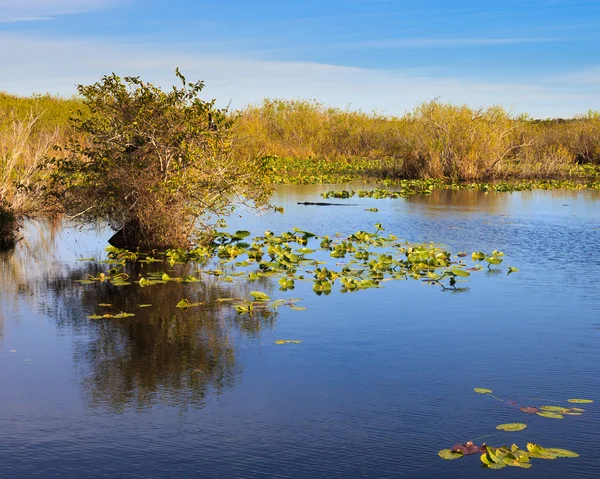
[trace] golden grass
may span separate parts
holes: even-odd
[[[262,104],[251,106],[235,113],[234,138],[234,155],[239,158],[274,156],[302,159],[319,159],[329,163],[342,162],[347,165],[358,159],[374,160],[367,174],[378,177],[409,178],[442,178],[473,181],[500,178],[555,178],[573,176],[577,164],[600,164],[600,113],[592,111],[569,120],[552,120],[534,121],[522,116],[516,117],[499,106],[479,109],[433,101],[424,103],[411,112],[399,117],[331,108],[315,101],[266,99]],[[44,181],[38,169],[39,164],[49,153],[53,143],[64,143],[71,133],[67,119],[84,104],[76,98],[59,98],[46,95],[21,98],[0,92],[0,202],[21,215],[40,210],[39,187]]]

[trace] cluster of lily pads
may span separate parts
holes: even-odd
[[[193,262],[206,265],[208,260],[215,259],[217,268],[213,269],[201,268],[199,272],[214,276],[225,282],[233,282],[237,276],[251,282],[266,277],[277,277],[281,291],[292,290],[298,280],[313,282],[313,291],[318,294],[328,294],[338,279],[341,285],[340,292],[347,292],[379,287],[386,281],[412,279],[421,280],[429,284],[437,284],[445,288],[455,288],[459,278],[466,278],[474,271],[482,269],[480,264],[470,267],[464,262],[465,252],[454,256],[436,244],[412,244],[401,241],[394,235],[382,235],[383,226],[377,222],[375,232],[358,231],[346,237],[339,235],[318,237],[313,233],[296,228],[278,235],[268,230],[263,236],[254,237],[252,244],[244,241],[251,234],[247,231],[238,231],[232,234],[225,232],[220,233],[207,245],[188,250],[169,250],[162,255],[171,266]],[[110,248],[109,255],[115,262],[148,261],[148,256],[141,253]],[[503,252],[495,251],[489,254],[474,252],[470,258],[476,263],[487,262],[488,268],[502,263]],[[172,278],[163,273],[160,279],[149,277],[137,280],[141,287],[168,281],[179,281],[186,282],[200,280],[194,277]],[[333,265],[324,260],[328,256],[338,261]],[[510,268],[508,273],[515,272],[517,268]]]
[[[574,458],[580,456],[575,452],[561,448],[546,448],[530,442],[527,443],[526,449],[522,449],[515,444],[508,446],[493,447],[486,444],[476,445],[471,440],[463,444],[456,444],[448,449],[443,449],[438,452],[439,457],[446,460],[455,460],[467,455],[481,454],[480,459],[484,467],[492,469],[501,469],[508,466],[523,468],[531,467],[531,459],[553,460],[559,458]],[[529,406],[518,407],[521,412],[546,418],[561,419],[566,415],[573,416],[579,416],[584,413],[584,409],[578,407],[552,406],[543,405],[539,407]],[[526,423],[515,422],[517,423],[502,424],[495,426],[497,430],[508,432],[518,432],[528,428]],[[493,395],[493,390],[482,388],[475,388],[474,392],[492,397],[507,404],[516,405],[515,401],[505,401]],[[593,399],[567,399],[569,404],[591,404]]]
[[[470,256],[462,252],[454,255],[442,247],[433,243],[413,244],[401,241],[394,235],[383,235],[383,225],[376,223],[374,232],[360,231],[345,237],[341,235],[319,237],[313,233],[296,228],[278,235],[268,231],[248,242],[249,231],[219,232],[210,242],[190,250],[176,249],[160,252],[146,253],[107,247],[109,259],[101,262],[110,264],[112,268],[106,272],[80,280],[82,284],[105,283],[117,286],[137,285],[142,288],[171,283],[193,283],[202,281],[202,275],[208,275],[227,283],[242,281],[250,282],[271,278],[276,279],[281,291],[294,290],[297,281],[311,282],[314,293],[318,295],[329,295],[337,283],[342,293],[382,287],[386,281],[414,279],[430,285],[438,285],[443,289],[457,290],[459,281],[465,281],[473,272],[482,270],[485,263],[490,268],[503,263],[503,253],[498,251],[487,254],[476,252],[470,255],[473,265],[468,265],[464,260]],[[254,311],[288,306],[296,311],[304,309],[296,304],[299,299],[283,299],[271,300],[265,292],[253,291],[250,298],[224,298],[238,313],[251,315]],[[161,264],[167,264],[172,268],[177,265],[190,264],[196,267],[197,274],[177,276],[160,269],[154,270]],[[123,270],[128,263],[157,264],[150,268],[142,268],[138,277],[132,280]],[[183,309],[204,305],[183,298],[176,306]],[[508,274],[519,271],[515,268],[508,268]],[[93,315],[96,320],[107,315]]]
[[[390,186],[394,186],[395,190],[388,190],[379,188],[360,190],[331,190],[320,194],[325,198],[347,199],[355,197],[378,199],[388,199],[405,198],[415,195],[429,195],[435,190],[473,190],[487,192],[506,192],[542,190],[565,189],[569,190],[600,189],[600,181],[595,181],[551,180],[544,180],[486,183],[447,183],[441,180],[431,179],[427,180],[403,180],[382,182]]]
[[[314,157],[302,158],[271,156],[267,156],[262,158],[265,163],[264,170],[271,182],[278,184],[326,184],[345,183],[362,178],[378,161],[364,158],[354,158],[349,162],[337,161],[330,161],[326,159]]]
[[[429,187],[433,189],[474,189],[482,191],[494,191],[499,192],[518,191],[538,189],[580,189],[587,188],[600,189],[600,182],[584,180],[588,178],[600,175],[600,169],[595,165],[587,164],[574,166],[568,173],[569,177],[577,179],[547,180],[521,180],[496,182],[462,183],[451,182],[447,180],[434,178],[419,180],[404,179],[400,180],[393,178],[378,179],[370,176],[375,172],[395,169],[397,158],[382,158],[378,159],[355,157],[346,161],[332,160],[316,157],[302,158],[271,156],[266,156],[262,159],[265,163],[264,171],[272,182],[278,184],[337,184],[360,180],[367,182],[378,182],[388,186],[396,186],[415,190],[419,194],[425,194]]]

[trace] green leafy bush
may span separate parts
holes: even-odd
[[[226,110],[216,109],[214,101],[204,101],[198,97],[204,86],[203,82],[188,83],[177,69],[176,73],[182,85],[165,91],[136,77],[121,78],[113,74],[92,85],[77,88],[89,113],[73,118],[72,123],[75,130],[84,134],[83,139],[70,141],[50,163],[54,170],[49,190],[70,216],[86,221],[106,220],[118,233],[112,241],[123,247],[161,248],[187,246],[197,232],[205,235],[240,203],[260,208],[267,206],[270,191],[261,172],[261,161],[254,157],[233,158],[231,154],[231,120]]]

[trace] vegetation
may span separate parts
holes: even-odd
[[[195,233],[210,230],[239,203],[262,207],[268,204],[270,191],[261,172],[261,158],[234,158],[231,154],[230,120],[225,111],[215,108],[214,101],[203,101],[198,97],[204,86],[202,82],[190,83],[177,71],[182,86],[166,92],[135,77],[120,78],[113,74],[92,85],[77,87],[89,112],[73,120],[73,128],[88,141],[75,138],[66,145],[52,163],[53,170],[49,190],[68,214],[83,221],[104,220],[120,233],[112,240],[123,247],[148,249],[187,246]]]
[[[78,98],[64,99],[44,95],[25,98],[0,93],[0,204],[17,222],[4,222],[2,230],[12,244],[22,218],[59,208],[82,221],[104,219],[121,232],[120,246],[164,247],[188,245],[195,232],[210,230],[239,201],[263,208],[267,202],[271,183],[340,183],[358,179],[375,179],[391,184],[400,181],[400,190],[425,194],[430,190],[467,188],[488,191],[509,191],[540,188],[596,188],[598,183],[589,178],[600,175],[600,113],[591,111],[570,120],[532,120],[525,116],[515,116],[500,107],[478,109],[432,101],[425,103],[400,118],[338,109],[307,101],[268,100],[232,114],[198,98],[203,83],[185,84],[167,93],[134,77],[122,79],[112,75],[91,86],[80,86]],[[55,144],[61,145],[51,168],[39,168]],[[42,193],[52,191],[57,202]],[[79,111],[73,123],[67,120]]]
[[[532,466],[531,459],[554,460],[558,458],[576,458],[580,455],[570,450],[559,448],[545,448],[531,442],[527,443],[526,449],[521,449],[515,443],[510,446],[493,447],[484,443],[480,446],[475,445],[471,440],[463,444],[457,444],[448,449],[443,449],[438,452],[438,456],[445,460],[455,460],[467,455],[481,454],[480,459],[483,467],[491,469],[502,469],[508,466],[527,469]],[[528,406],[522,406],[517,409],[524,413],[540,417],[556,419],[563,419],[565,415],[572,416],[582,416],[585,409],[560,406],[542,406],[538,407]],[[514,433],[522,431],[529,426],[524,423],[509,423],[496,426],[497,430]],[[489,396],[508,405],[514,406],[519,405],[514,401],[505,401],[492,395],[493,391],[485,388],[473,388],[476,393]],[[569,403],[589,404],[595,401],[587,399],[568,399]]]
[[[0,93],[0,248],[11,247],[16,241],[18,229],[24,217],[32,217],[46,210],[42,201],[42,192],[47,180],[40,167],[54,145],[67,139],[69,130],[67,124],[68,112],[81,102],[76,100],[55,98],[47,95],[27,98],[15,97]]]
[[[399,241],[394,235],[382,235],[383,226],[376,223],[374,232],[359,231],[347,237],[318,237],[312,233],[296,228],[278,235],[269,231],[247,243],[250,232],[219,233],[208,243],[193,249],[171,249],[163,253],[154,252],[150,254],[109,247],[110,270],[92,275],[80,280],[81,284],[107,283],[119,288],[135,284],[143,288],[176,283],[192,283],[214,278],[220,282],[242,285],[277,279],[280,291],[293,291],[298,281],[311,281],[313,292],[318,295],[329,295],[338,283],[341,294],[382,287],[386,281],[411,279],[438,286],[443,290],[460,291],[459,285],[474,272],[483,270],[483,263],[489,270],[503,262],[503,253],[495,250],[489,254],[475,252],[469,257],[474,264],[470,267],[465,261],[466,253],[452,254],[435,244],[411,244]],[[218,302],[227,302],[240,314],[251,315],[286,306],[294,310],[304,310],[297,303],[298,299],[272,299],[262,291],[251,291],[248,297],[237,297],[218,298]],[[200,264],[199,275],[190,274],[177,276],[166,274],[164,266],[185,265],[191,263]],[[172,306],[179,308],[207,307],[207,302],[185,297]],[[120,311],[91,315],[90,319],[119,318],[131,312]],[[137,271],[137,277],[133,280],[123,268],[132,264],[149,265],[146,269]],[[508,274],[519,271],[509,267]]]
[[[368,175],[383,178],[425,179],[432,178],[460,181],[484,181],[513,178],[550,178],[576,176],[583,173],[578,164],[600,164],[600,113],[591,112],[570,120],[533,121],[526,116],[513,116],[501,107],[476,109],[433,101],[427,102],[402,117],[393,117],[327,108],[320,103],[301,101],[265,100],[262,105],[247,108],[241,112],[235,130],[237,151],[274,157],[280,161],[278,170],[296,177],[310,167],[317,175],[325,170],[338,170],[340,174]],[[297,159],[313,165],[299,165]],[[303,182],[298,178],[292,182]]]

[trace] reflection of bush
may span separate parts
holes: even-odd
[[[227,302],[217,302],[219,298],[246,297],[248,286],[223,284],[213,277],[199,283],[186,285],[179,283],[161,284],[143,288],[136,285],[118,287],[102,284],[63,289],[63,298],[67,304],[73,304],[69,297],[77,296],[82,307],[72,310],[74,322],[79,323],[90,314],[105,311],[99,304],[112,304],[115,309],[133,313],[137,316],[119,320],[86,320],[92,340],[78,345],[76,359],[84,377],[83,386],[92,406],[107,406],[119,410],[131,405],[144,408],[159,403],[175,406],[201,406],[205,395],[211,392],[219,393],[232,385],[240,369],[235,363],[235,343],[231,333],[237,330],[252,335],[263,327],[272,323],[274,317],[268,313],[251,318],[239,317]],[[205,304],[196,308],[177,310],[176,304],[183,296]],[[70,276],[74,279],[84,278],[86,274],[97,274],[99,265],[89,264]],[[192,265],[180,265],[175,275],[191,274]],[[135,263],[127,272],[134,278],[140,265]],[[153,304],[147,308],[138,308],[139,304]]]
[[[83,369],[88,371],[83,381],[91,406],[107,406],[119,410],[131,405],[138,407],[147,407],[158,402],[181,406],[201,406],[206,394],[212,391],[219,393],[233,384],[236,373],[234,346],[221,322],[210,311],[192,314],[174,314],[170,316],[159,316],[151,315],[119,321],[107,321],[99,324],[90,343],[81,345],[77,356]]]
[[[18,226],[17,218],[13,212],[1,203],[0,204],[0,250],[8,249],[14,247],[17,238],[16,237]]]
[[[219,298],[246,298],[256,285],[224,283],[210,276],[195,284],[167,283],[143,288],[136,284],[120,287],[104,283],[81,285],[74,282],[89,275],[96,276],[111,266],[95,263],[82,263],[70,270],[56,263],[56,258],[50,254],[39,256],[28,254],[25,245],[0,256],[3,305],[16,303],[17,298],[22,297],[38,307],[55,322],[60,330],[69,330],[76,338],[74,361],[82,379],[82,386],[91,406],[122,410],[129,407],[145,408],[158,404],[181,407],[200,407],[207,395],[220,392],[232,386],[242,367],[236,364],[235,343],[237,335],[254,336],[263,328],[271,326],[276,316],[270,311],[258,311],[252,318],[237,314],[229,302],[218,302]],[[117,311],[136,313],[133,317],[122,319],[90,320],[87,315]],[[142,265],[138,263],[127,267],[126,271],[133,280],[139,275],[141,267],[164,269],[165,265]],[[175,307],[183,297],[207,304],[181,311]],[[193,274],[194,265],[178,265],[172,276]],[[147,308],[139,308],[140,304],[153,304]],[[0,316],[0,338],[3,320]],[[100,307],[109,303],[114,307]]]

